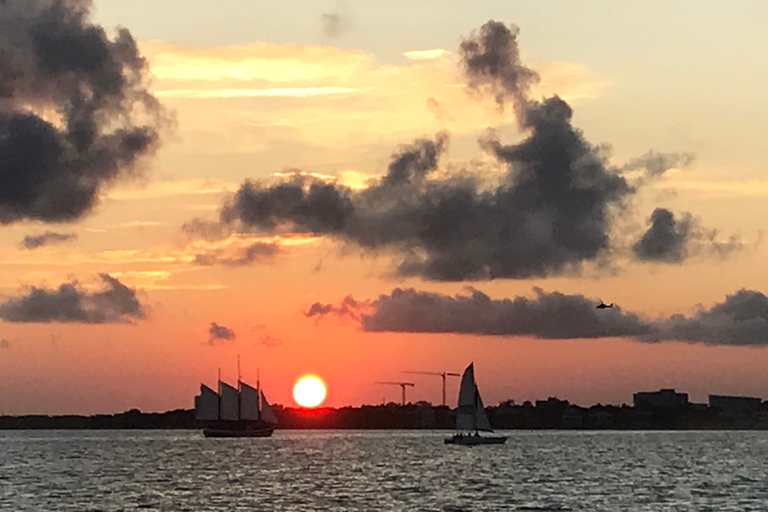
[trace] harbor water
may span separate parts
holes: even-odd
[[[511,431],[506,445],[469,447],[443,445],[447,432],[424,431],[278,431],[269,439],[207,439],[195,431],[0,431],[0,511],[72,511],[342,511],[728,511],[768,510],[768,432],[609,432]]]

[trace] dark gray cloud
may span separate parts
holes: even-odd
[[[688,257],[687,244],[689,240],[691,225],[691,219],[690,215],[685,215],[680,219],[676,219],[674,215],[669,209],[658,208],[653,211],[650,220],[651,224],[648,229],[632,247],[634,254],[638,259],[648,261],[656,261],[670,263],[680,263]]]
[[[46,231],[45,233],[34,235],[26,235],[23,239],[22,244],[24,248],[31,250],[52,244],[65,242],[76,239],[77,235],[74,233],[59,233],[50,231]]]
[[[130,288],[108,274],[99,274],[105,287],[100,291],[85,291],[77,281],[62,284],[56,289],[32,287],[26,295],[9,299],[0,305],[0,318],[6,322],[37,323],[63,322],[96,324],[129,322],[135,319],[143,319],[146,315],[146,308],[140,303],[135,289]]]
[[[727,240],[719,240],[719,231],[704,229],[697,220],[687,213],[677,217],[669,210],[664,208],[656,208],[650,218],[650,225],[647,231],[633,244],[632,249],[636,258],[642,261],[651,261],[667,263],[682,263],[690,257],[698,255],[707,256],[725,257],[737,250],[743,248],[743,243],[736,237],[731,237]]]
[[[508,167],[508,174],[497,187],[484,187],[479,178],[468,173],[446,178],[434,172],[447,144],[447,136],[441,133],[433,139],[421,139],[394,152],[387,174],[376,184],[361,192],[301,177],[272,187],[247,181],[221,213],[224,223],[237,221],[249,228],[273,232],[285,229],[327,234],[370,250],[397,254],[396,273],[402,276],[419,276],[430,280],[449,281],[546,276],[578,271],[583,262],[593,260],[610,245],[611,209],[623,209],[625,199],[635,192],[616,168],[610,168],[598,147],[591,146],[571,124],[572,109],[557,96],[538,102],[528,99],[528,90],[538,76],[520,63],[515,31],[491,21],[461,44],[462,61],[472,90],[492,92],[498,102],[513,100],[521,126],[529,136],[519,144],[506,146],[490,136],[483,139],[484,148]]]
[[[222,209],[221,218],[225,224],[236,220],[247,226],[263,231],[274,232],[284,227],[294,231],[317,233],[333,233],[342,231],[353,209],[348,190],[307,176],[296,174],[287,182],[270,187],[258,182],[248,180],[240,188],[231,202]]]
[[[687,166],[692,156],[651,152],[620,167],[610,165],[606,145],[592,145],[572,123],[573,110],[558,96],[537,100],[528,97],[539,76],[520,62],[516,28],[492,20],[461,43],[460,55],[470,94],[491,95],[502,108],[512,104],[524,138],[518,144],[503,144],[491,133],[481,138],[481,147],[507,171],[496,183],[485,182],[480,174],[467,170],[449,175],[438,171],[439,162],[448,145],[448,134],[440,133],[433,138],[421,138],[396,150],[383,178],[360,191],[300,174],[276,185],[247,180],[221,210],[219,226],[196,220],[187,227],[206,236],[216,232],[308,233],[324,235],[373,253],[393,256],[394,273],[401,277],[415,276],[434,281],[455,281],[542,277],[580,273],[585,263],[602,263],[615,245],[610,238],[615,219],[627,213],[642,178],[631,184],[625,175],[630,170],[643,168],[645,177],[661,175],[671,166]],[[719,245],[727,254],[729,245]]]
[[[212,345],[216,343],[216,341],[220,340],[224,341],[233,340],[236,338],[235,332],[231,329],[225,326],[212,322],[209,328],[209,337],[208,342]]]
[[[330,314],[354,319],[365,332],[451,333],[497,336],[528,336],[547,339],[622,337],[646,342],[675,341],[697,342],[713,345],[768,346],[768,297],[759,291],[741,290],[708,309],[701,308],[694,316],[674,315],[668,319],[648,320],[638,314],[623,311],[618,304],[609,309],[595,309],[601,301],[576,294],[564,294],[536,289],[534,298],[492,299],[478,290],[470,289],[468,293],[453,296],[429,292],[397,288],[390,293],[371,300],[357,300],[348,295],[340,305],[315,303],[304,315],[318,319]]]
[[[228,266],[246,266],[272,257],[278,253],[280,249],[278,244],[258,242],[245,247],[234,250],[230,249],[215,249],[202,253],[196,255],[193,264],[203,266],[223,265]]]
[[[318,302],[313,303],[303,314],[309,318],[316,318],[318,321],[329,314],[333,314],[340,317],[350,317],[356,320],[360,320],[359,311],[366,305],[357,301],[351,296],[347,296],[342,300],[341,304],[337,306],[332,304],[325,304]]]
[[[709,309],[701,309],[697,314],[689,318],[682,315],[675,315],[661,325],[661,338],[721,345],[768,346],[768,297],[762,293],[757,291],[742,289],[735,293],[727,296],[724,302],[716,304]]]
[[[514,25],[507,26],[500,22],[491,20],[464,40],[460,46],[461,65],[468,80],[469,89],[482,95],[492,95],[501,111],[511,101],[521,125],[526,124],[530,88],[539,81],[539,74],[521,63],[517,39],[519,28]]]
[[[524,297],[496,300],[475,289],[470,289],[469,293],[452,296],[409,289],[396,288],[390,295],[382,295],[372,301],[358,301],[348,296],[341,306],[326,305],[322,308],[314,308],[320,314],[332,314],[357,318],[363,330],[374,332],[390,331],[395,332],[461,333],[485,335],[526,335],[544,338],[593,338],[611,336],[647,335],[652,332],[651,327],[636,315],[623,312],[619,306],[605,310],[595,309],[599,302],[580,295],[567,295],[556,292],[550,294],[535,288],[536,297],[532,299]],[[353,307],[353,315],[346,311]]]
[[[5,0],[0,8],[0,223],[10,223],[26,219],[54,222],[76,220],[87,214],[95,205],[102,189],[114,181],[131,174],[141,156],[152,152],[159,144],[159,131],[165,117],[156,99],[148,92],[146,79],[147,65],[129,31],[121,28],[111,40],[103,28],[90,22],[91,0]]]

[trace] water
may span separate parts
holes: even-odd
[[[204,439],[198,432],[176,431],[10,431],[0,432],[0,511],[258,511],[551,511],[762,511],[768,509],[768,432],[511,432],[506,445],[469,448],[442,444],[446,433],[414,431],[315,432],[279,431],[270,439]]]

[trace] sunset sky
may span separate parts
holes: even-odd
[[[558,397],[582,405],[631,403],[633,391],[673,387],[704,403],[709,393],[768,397],[768,250],[762,236],[768,220],[768,155],[764,138],[768,107],[768,3],[755,0],[718,1],[410,1],[96,0],[6,0],[0,7],[0,411],[6,414],[83,414],[191,408],[201,381],[214,387],[219,367],[225,380],[235,382],[239,354],[244,381],[255,383],[257,370],[270,402],[294,406],[290,388],[301,375],[314,372],[327,382],[329,406],[399,401],[400,388],[375,381],[411,381],[407,399],[440,402],[440,378],[405,374],[405,370],[460,372],[471,361],[486,404]],[[448,399],[454,403],[459,379],[449,380]],[[597,311],[601,300],[616,307]]]

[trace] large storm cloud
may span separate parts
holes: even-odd
[[[490,134],[481,137],[481,147],[507,171],[492,184],[467,170],[449,175],[438,167],[448,144],[448,134],[440,133],[433,138],[422,138],[395,150],[385,176],[360,191],[299,173],[280,184],[246,181],[221,210],[220,224],[234,230],[264,233],[304,233],[327,236],[370,252],[394,256],[395,274],[439,281],[454,281],[542,277],[579,273],[585,263],[600,261],[621,243],[610,240],[616,220],[626,212],[639,186],[675,167],[686,167],[694,156],[685,154],[649,152],[619,168],[610,164],[604,146],[591,144],[572,123],[573,110],[558,95],[535,101],[528,91],[539,80],[537,73],[521,63],[516,29],[491,20],[461,43],[460,62],[470,94],[490,97],[504,110],[512,106],[523,137],[520,142],[506,145]],[[629,181],[628,174],[641,170],[641,177]],[[644,244],[636,246],[638,259],[651,259],[640,256]]]
[[[102,27],[94,24],[89,19],[92,2],[88,0],[4,0],[0,6],[0,224],[27,219],[55,222],[75,220],[87,214],[97,203],[100,191],[110,183],[132,172],[139,158],[153,151],[159,142],[159,131],[165,116],[155,98],[148,92],[146,81],[147,63],[141,56],[129,31],[121,27],[111,39]]]
[[[31,287],[26,295],[8,299],[0,305],[0,319],[7,322],[28,323],[47,323],[54,322],[100,324],[105,323],[120,323],[145,318],[146,314],[146,307],[140,303],[135,289],[130,288],[115,278],[107,274],[99,274],[100,279],[103,283],[103,289],[99,291],[89,291],[82,288],[78,282],[65,283],[54,289]]]
[[[534,298],[520,296],[509,299],[492,299],[478,290],[452,295],[398,288],[373,300],[358,300],[348,295],[339,305],[316,303],[308,308],[304,315],[318,320],[328,315],[348,317],[359,323],[362,330],[372,332],[449,333],[497,336],[528,336],[545,339],[621,337],[653,342],[665,340],[695,342],[717,345],[768,346],[768,297],[759,291],[740,290],[708,309],[702,308],[692,316],[677,315],[664,319],[648,320],[637,314],[623,311],[619,306],[603,309],[595,308],[599,301],[578,294],[548,293],[536,288]]]

